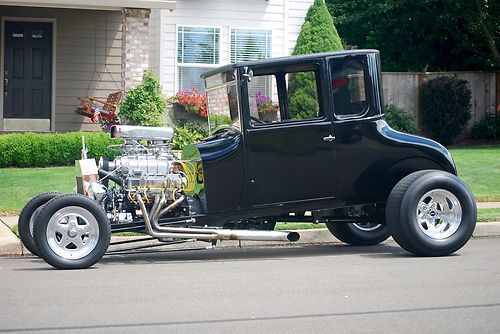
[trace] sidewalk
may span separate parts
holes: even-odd
[[[18,238],[10,229],[18,223],[18,216],[9,216],[7,217],[0,217],[0,256],[9,256],[30,255],[29,251],[24,248]],[[300,240],[293,244],[327,243],[325,242],[340,242],[326,229],[311,229],[298,231],[300,235]],[[489,237],[500,236],[500,222],[482,222],[477,224],[472,237]],[[248,241],[242,241],[241,244],[237,241],[225,241],[219,243],[217,247],[247,247],[279,245],[291,244],[287,242],[270,242]],[[491,202],[489,203],[478,203],[478,208],[500,208],[500,202]],[[112,240],[121,240],[135,237],[112,237]],[[204,247],[208,244],[203,243]]]

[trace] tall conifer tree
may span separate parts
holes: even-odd
[[[314,4],[310,7],[307,13],[292,54],[295,55],[334,51],[343,50],[342,42],[333,23],[333,19],[326,6],[324,0],[315,0]],[[302,72],[290,76],[288,93],[289,99],[289,107],[290,113],[293,119],[306,119],[316,117],[319,112],[319,107],[317,99],[317,93],[315,77],[312,72]]]

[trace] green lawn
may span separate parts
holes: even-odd
[[[500,201],[500,146],[487,146],[484,147],[452,149],[450,151],[455,161],[459,175],[471,189],[477,201]]]
[[[18,213],[29,199],[38,194],[48,191],[59,191],[67,193],[72,192],[74,187],[74,167],[57,167],[55,168],[40,168],[20,169],[12,168],[0,169],[0,214]],[[460,176],[470,188],[478,201],[500,201],[500,146],[491,146],[487,147],[467,148],[452,149],[451,152],[455,161]]]
[[[494,209],[478,209],[477,221],[480,222],[496,221],[500,221],[500,208],[496,208]]]
[[[52,168],[27,168],[23,169],[11,168],[0,169],[0,214],[18,213],[29,199],[38,194],[49,191],[58,191],[66,193],[73,192],[75,176],[75,167],[54,167]]]

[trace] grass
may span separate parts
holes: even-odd
[[[30,198],[41,193],[51,191],[59,191],[65,193],[73,192],[75,175],[75,167],[54,167],[52,168],[24,168],[26,169],[10,168],[0,169],[0,214],[17,214]]]
[[[488,146],[484,147],[466,148],[451,149],[450,151],[455,161],[459,175],[471,189],[477,201],[500,201],[500,146]]]
[[[0,215],[17,214],[31,197],[47,191],[60,191],[66,193],[73,192],[74,184],[74,167],[55,167],[51,168],[32,168],[26,169],[10,168],[0,169]],[[463,148],[457,148],[450,150],[457,166],[459,175],[471,189],[477,201],[500,201],[500,146],[485,146],[487,147]],[[305,224],[304,229],[311,225]]]
[[[288,223],[282,222],[278,222],[276,225],[275,230],[296,230],[311,229],[326,228],[326,225],[322,223],[318,224],[309,223],[305,223],[287,222]]]
[[[478,209],[477,221],[480,222],[496,221],[500,221],[500,208],[495,208],[493,209]]]

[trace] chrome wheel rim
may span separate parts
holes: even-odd
[[[382,225],[380,224],[371,223],[367,222],[369,223],[353,223],[353,226],[363,231],[367,231],[367,232],[376,230],[377,229]]]
[[[417,206],[416,215],[418,226],[423,233],[430,238],[440,240],[448,238],[458,230],[462,219],[462,209],[459,201],[453,193],[443,189],[434,189],[423,195],[419,201]]]
[[[96,246],[99,238],[99,227],[96,218],[87,210],[81,207],[75,206],[69,206],[61,209],[53,214],[48,223],[46,231],[47,242],[52,251],[62,258],[74,260],[83,258],[92,252]]]

